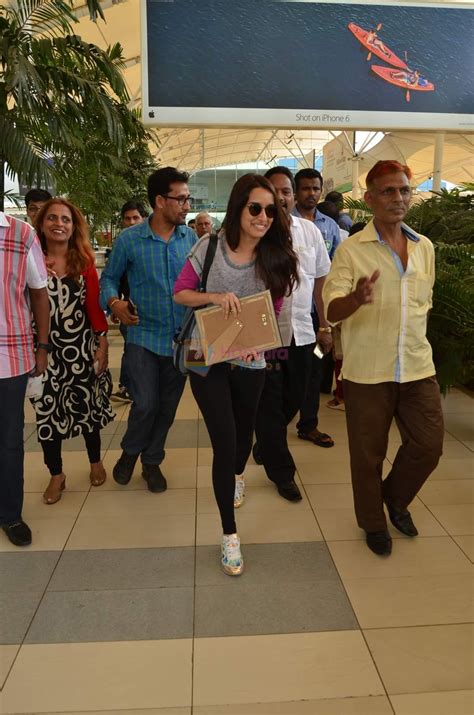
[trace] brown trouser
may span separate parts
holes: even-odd
[[[442,453],[444,428],[439,387],[435,376],[402,384],[394,382],[374,384],[362,384],[344,380],[344,393],[351,465],[351,471],[355,510],[358,525],[367,532],[386,530],[386,520],[383,505],[384,500],[400,510],[405,510],[437,465]],[[394,417],[403,440],[387,479],[382,482],[382,469],[388,446],[389,430]]]

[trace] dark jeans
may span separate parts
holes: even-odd
[[[186,378],[174,368],[172,357],[159,356],[143,347],[131,343],[127,344],[128,388],[133,400],[130,411],[126,432],[121,443],[122,449],[129,455],[141,455],[142,464],[160,465],[165,456],[164,447],[168,432],[174,420],[176,412],[185,384]]]
[[[128,371],[126,358],[127,344],[126,340],[127,334],[127,326],[121,323],[120,322],[119,329],[121,334],[124,340],[124,345],[123,352],[121,360],[121,364],[119,380],[119,387],[124,387],[128,389]]]
[[[287,427],[297,413],[306,395],[311,370],[314,344],[300,346],[292,345],[274,352],[282,357],[268,360],[264,387],[259,405],[255,430],[258,449],[268,478],[276,484],[284,484],[294,479],[296,467],[287,443]]]
[[[58,439],[56,440],[41,441],[41,445],[43,450],[44,462],[52,477],[53,476],[61,475],[63,466],[61,454],[62,440]],[[98,429],[89,433],[83,433],[83,435],[90,463],[95,464],[101,460],[101,443],[100,432]]]
[[[344,380],[343,382],[355,509],[358,525],[369,533],[386,529],[386,520],[383,507],[383,499],[399,510],[405,510],[437,465],[442,453],[444,430],[439,387],[435,376],[402,384],[391,382],[372,384],[362,384]],[[382,482],[382,469],[387,450],[389,430],[394,418],[401,434],[402,442],[388,476]]]
[[[228,363],[222,363],[212,367],[206,377],[190,373],[191,389],[203,416],[212,443],[213,451],[212,479],[215,496],[220,513],[224,534],[231,534],[236,532],[234,509],[235,474],[243,474],[252,446],[253,435],[258,405],[265,378],[265,370],[235,366]]]
[[[0,521],[0,525],[9,524],[21,518],[23,502],[23,488],[24,480],[23,476],[24,448],[23,438],[24,420],[24,403],[28,374],[15,377],[0,379]]]

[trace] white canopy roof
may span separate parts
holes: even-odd
[[[335,136],[327,131],[306,130],[233,128],[165,128],[157,130],[159,145],[152,150],[160,164],[177,166],[192,173],[203,168],[260,161],[272,165],[280,158],[292,156],[305,164],[304,157],[313,150],[320,155],[323,145]],[[77,31],[84,39],[103,47],[119,41],[124,49],[125,65],[124,75],[130,93],[132,106],[140,106],[141,95],[140,14],[140,0],[105,0],[101,3],[105,13],[106,22],[91,23],[84,0],[77,0],[76,9],[80,20]],[[373,149],[363,155],[360,170],[361,178],[379,158],[399,158],[410,164],[420,182],[431,175],[433,167],[434,133],[391,132]],[[443,164],[442,178],[454,183],[473,180],[473,135],[447,134]],[[474,5],[470,0],[439,0],[445,4]],[[201,32],[205,42],[205,27]]]
[[[370,169],[379,159],[394,159],[409,165],[414,175],[414,184],[418,185],[433,175],[435,137],[434,133],[414,132],[390,132],[373,148],[363,154],[359,166],[359,183],[361,187],[365,187],[365,177]],[[474,181],[474,135],[451,134],[447,133],[444,139],[444,148],[442,166],[442,179],[453,183],[470,182]]]

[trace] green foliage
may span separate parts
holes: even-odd
[[[444,393],[455,382],[474,387],[474,278],[473,245],[469,244],[435,244],[436,268],[436,280],[433,293],[433,306],[428,325],[428,338],[432,346],[438,379]]]
[[[406,223],[420,233],[427,236],[435,243],[441,242],[446,243],[463,244],[472,242],[474,234],[474,194],[462,195],[459,189],[448,190],[442,189],[430,198],[412,206],[405,219]]]
[[[435,246],[436,264],[436,278],[433,297],[433,306],[428,325],[428,337],[432,346],[438,379],[444,393],[452,384],[459,383],[474,388],[474,194],[463,194],[458,188],[450,191],[443,189],[426,200],[412,206],[405,219],[406,223],[432,240]],[[470,191],[470,185],[464,185],[464,191]]]
[[[75,153],[84,147],[84,130],[92,115],[100,128],[100,133],[106,137],[115,157],[120,157],[124,149],[125,133],[123,122],[129,98],[122,75],[123,60],[121,46],[117,44],[104,50],[85,42],[72,31],[76,20],[73,0],[12,0],[6,5],[0,5],[0,164],[5,162],[9,175],[18,174],[21,180],[30,185],[39,185],[54,174],[54,165],[61,162],[67,152]],[[92,20],[103,16],[99,0],[86,0]]]
[[[115,147],[109,138],[105,127],[91,115],[81,125],[83,140],[78,147],[65,147],[56,165],[56,185],[59,193],[67,193],[70,200],[81,208],[88,220],[92,234],[117,223],[117,216],[123,203],[131,199],[145,200],[147,178],[154,168],[153,159],[147,143],[154,137],[144,128],[137,113],[123,107],[121,120],[124,133],[123,150],[120,156],[116,156]]]
[[[351,217],[354,223],[362,222],[366,222],[370,220],[373,216],[373,212],[369,207],[364,200],[360,199],[354,199],[350,197],[344,197],[344,207],[348,209]]]

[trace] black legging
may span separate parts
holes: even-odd
[[[221,518],[224,534],[231,534],[236,532],[234,509],[235,474],[241,474],[244,470],[251,450],[257,409],[265,378],[265,369],[254,369],[236,366],[229,363],[222,363],[212,367],[206,377],[191,373],[190,378],[191,389],[201,411],[210,436],[213,449],[212,479],[214,491]]]
[[[52,476],[56,476],[62,473],[62,459],[61,455],[62,439],[41,441],[44,457],[44,462]],[[86,445],[89,461],[92,464],[99,462],[101,458],[101,443],[100,432],[98,429],[88,433],[83,433],[84,440]]]

